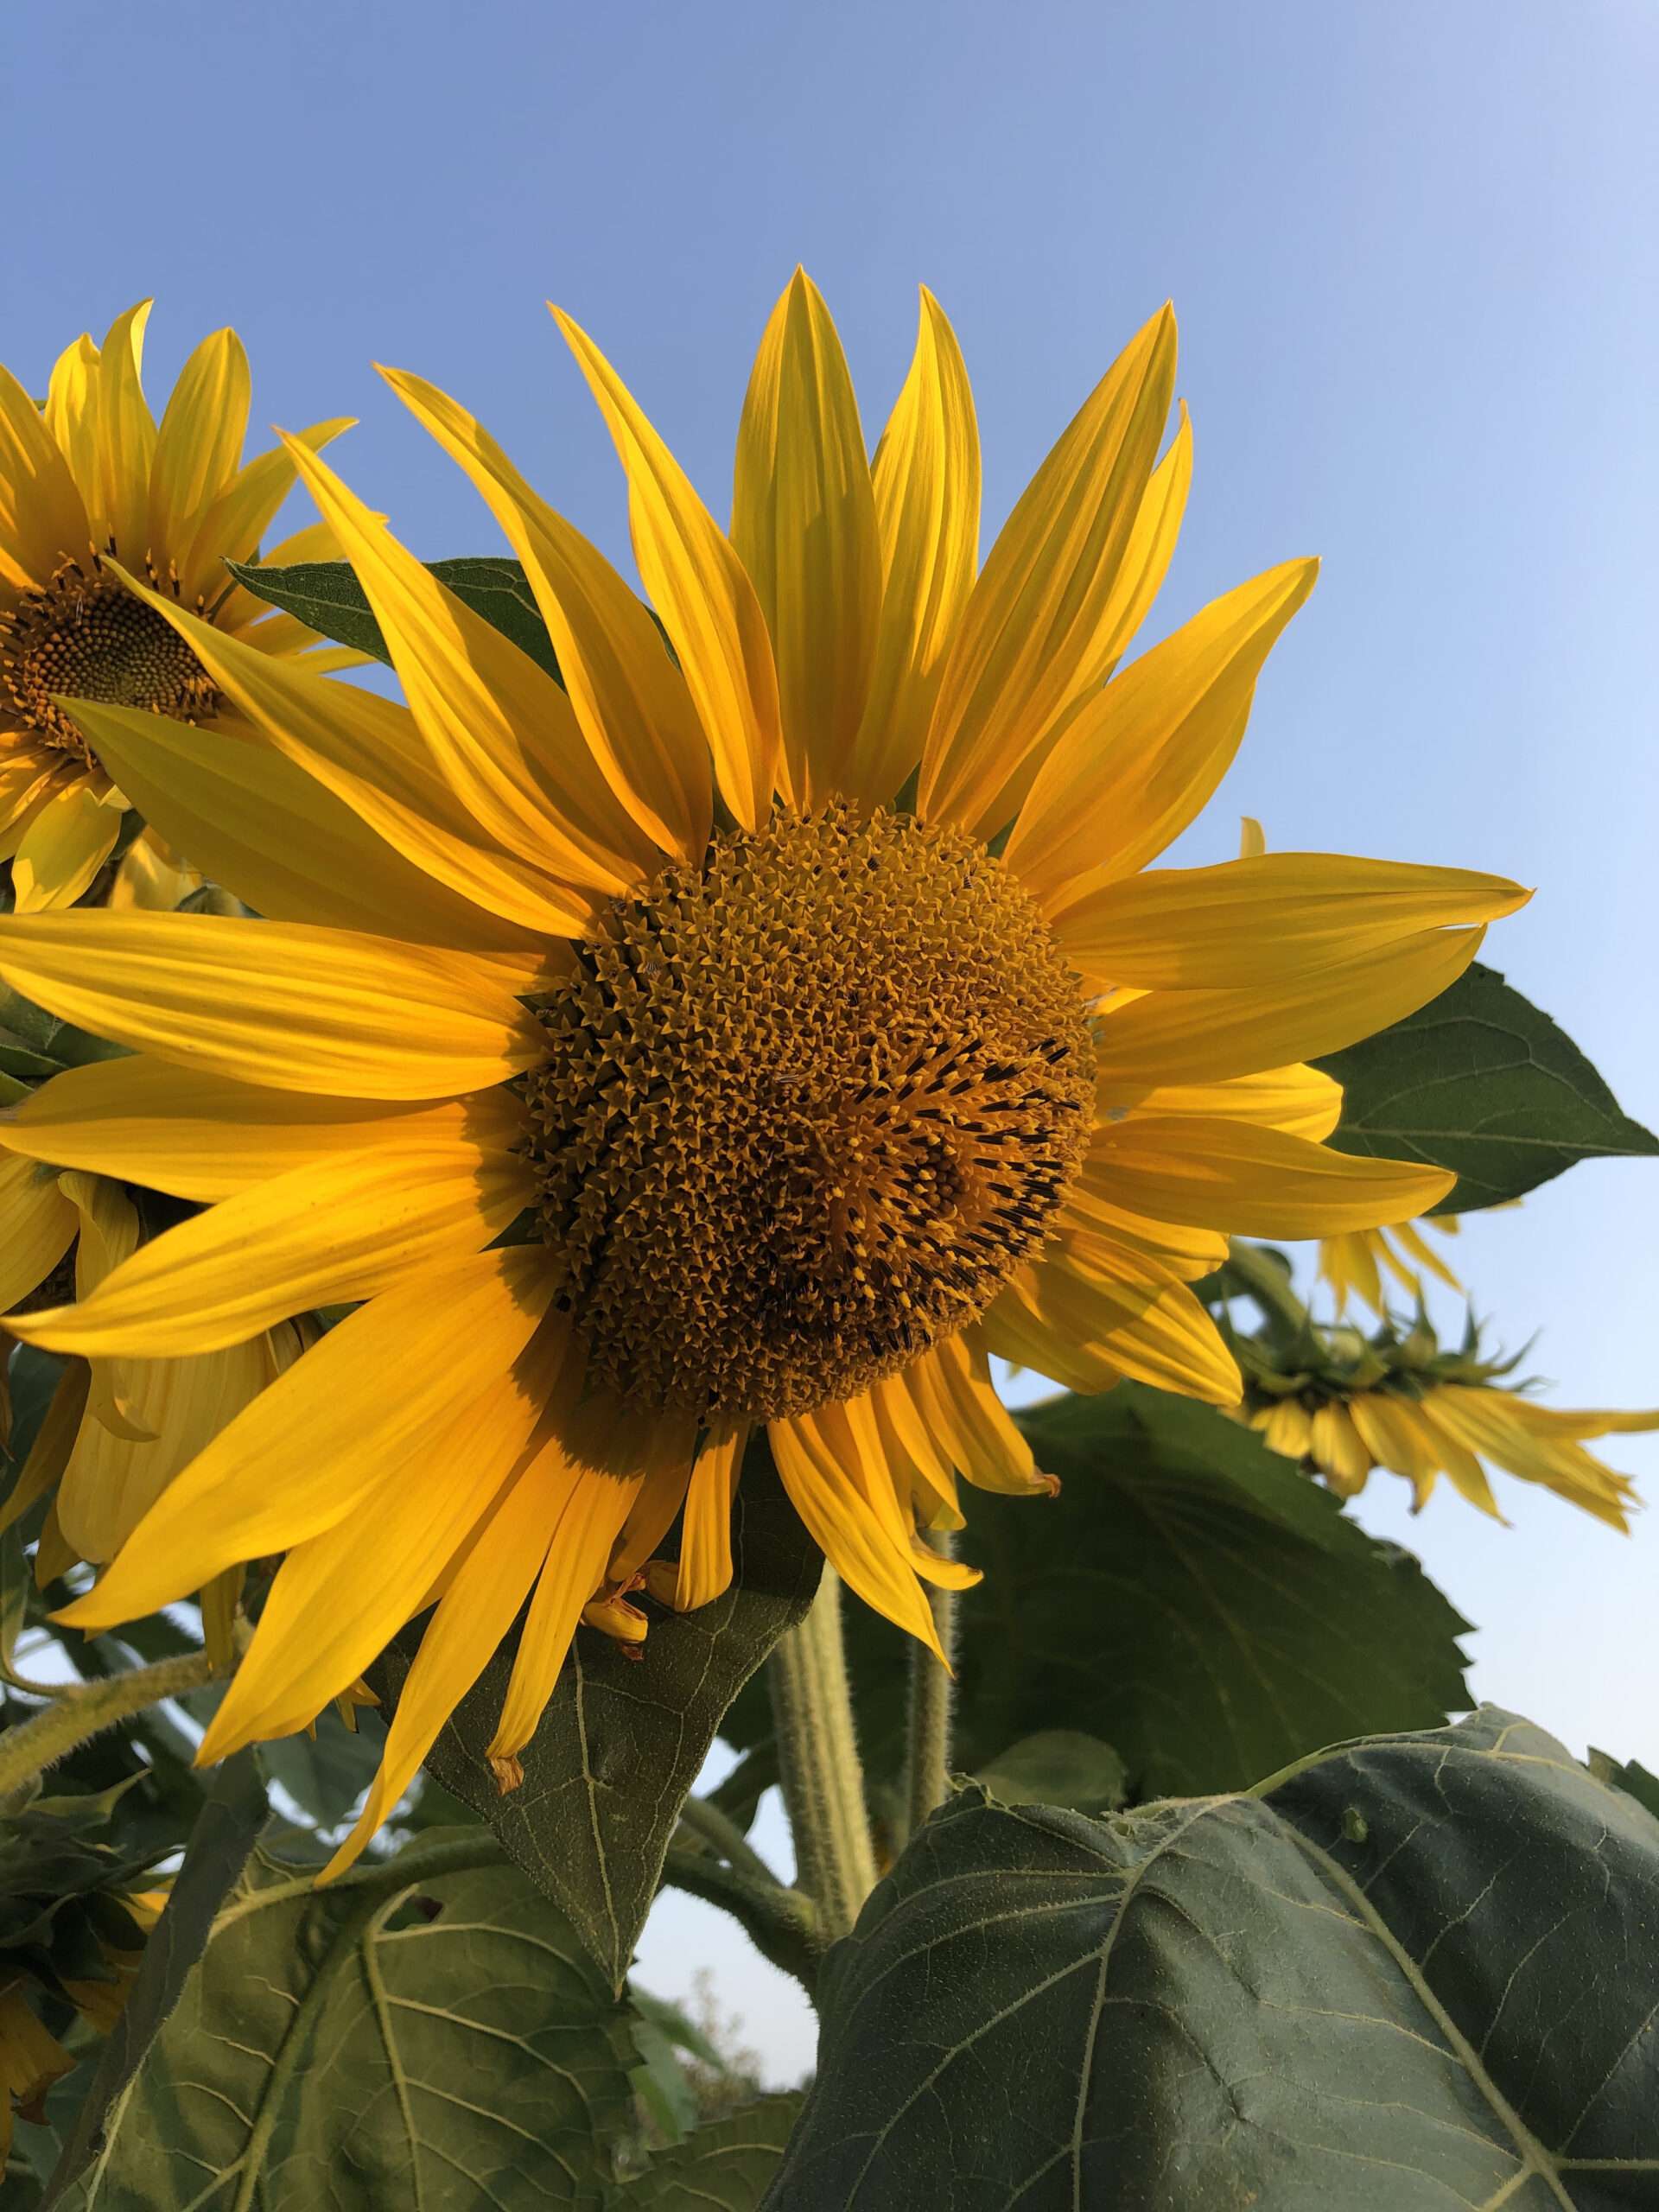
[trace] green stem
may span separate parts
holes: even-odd
[[[771,1867],[748,1841],[742,1829],[710,1800],[693,1795],[685,1798],[679,1815],[685,1826],[732,1866],[758,1880],[781,1887]]]
[[[949,1794],[949,1767],[955,1685],[950,1666],[954,1660],[957,1605],[955,1591],[936,1586],[928,1592],[936,1631],[946,1664],[918,1640],[912,1640],[910,1653],[910,1694],[907,1736],[907,1834],[913,1835]],[[949,1532],[934,1532],[934,1547],[948,1558],[954,1554],[954,1536]]]
[[[826,1564],[817,1595],[804,1619],[781,1639],[767,1661],[783,1793],[792,1830],[800,1888],[814,1901],[825,1944],[848,1934],[877,1878],[853,1721],[842,1626],[840,1580]]]
[[[0,1736],[0,1802],[84,1743],[113,1726],[158,1703],[209,1683],[228,1670],[215,1664],[205,1651],[198,1651],[62,1691],[45,1710]]]
[[[1301,1337],[1309,1328],[1308,1311],[1296,1294],[1286,1271],[1261,1248],[1236,1238],[1229,1238],[1229,1263],[1232,1271],[1266,1315],[1287,1326],[1294,1337]]]
[[[799,1981],[810,1996],[814,1993],[818,1968],[829,1942],[815,1901],[798,1891],[784,1889],[769,1878],[764,1884],[733,1867],[719,1863],[706,1850],[671,1842],[664,1860],[663,1881],[724,1910],[741,1925],[763,1956]]]

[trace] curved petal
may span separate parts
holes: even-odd
[[[779,1477],[803,1523],[849,1586],[879,1612],[944,1657],[931,1605],[918,1579],[912,1543],[872,1411],[864,1400],[768,1424],[768,1437]]]
[[[1102,1122],[1111,1125],[1128,1114],[1223,1116],[1319,1141],[1330,1135],[1341,1119],[1343,1089],[1332,1077],[1304,1063],[1208,1084],[1170,1084],[1143,1090],[1103,1077],[1097,1085],[1096,1109]]]
[[[1091,1254],[1087,1268],[1056,1255],[1026,1268],[992,1305],[982,1325],[988,1345],[1006,1355],[1005,1317],[1022,1343],[1047,1347],[1027,1361],[1039,1371],[1063,1382],[1099,1363],[1102,1370],[1220,1406],[1236,1405],[1243,1392],[1236,1363],[1205,1307],[1183,1285],[1139,1280],[1128,1267]]]
[[[188,1067],[283,1089],[358,1097],[438,1098],[483,1088],[535,1064],[543,1052],[537,1027],[513,994],[533,987],[537,969],[528,957],[455,952],[307,925],[188,914],[76,912],[69,915],[0,917],[0,975],[30,997],[113,1041]]]
[[[132,559],[145,550],[150,475],[157,432],[141,385],[143,340],[152,302],[146,299],[118,318],[99,350],[95,376],[99,388],[96,412],[96,488],[89,504],[99,550],[121,550]]]
[[[721,1596],[729,1586],[733,1575],[732,1519],[750,1425],[725,1419],[714,1424],[694,1462],[684,1502],[681,1541],[672,1602],[677,1611],[695,1610]]]
[[[246,353],[235,331],[224,327],[204,339],[186,362],[168,402],[156,438],[149,484],[148,531],[144,545],[126,546],[127,557],[136,559],[147,550],[161,574],[186,550],[200,512],[221,491],[237,471],[245,435],[251,401],[251,379]]]
[[[980,451],[971,389],[955,334],[938,302],[923,288],[916,353],[876,452],[872,479],[884,579],[868,699],[841,783],[848,797],[871,808],[894,797],[919,761],[944,658],[977,573],[981,493]]]
[[[946,662],[925,745],[919,789],[920,812],[949,818],[982,836],[1001,830],[997,803],[1012,779],[1072,702],[1098,683],[1123,642],[1111,621],[1116,586],[1154,463],[1173,392],[1176,347],[1173,315],[1166,306],[1142,328],[1088,399],[1036,474],[1000,534],[970,596]]]
[[[1221,1117],[1135,1116],[1102,1134],[1090,1153],[1098,1189],[1133,1211],[1191,1227],[1258,1237],[1312,1237],[1402,1221],[1427,1210],[1448,1194],[1457,1179],[1439,1167],[1344,1154],[1279,1129]]]
[[[84,778],[58,783],[29,821],[16,845],[12,861],[12,884],[16,913],[38,914],[69,906],[87,889],[113,849],[121,826],[123,809],[105,803],[96,783]]]
[[[81,494],[65,455],[37,404],[9,371],[0,366],[0,582],[21,592],[44,589],[66,558],[86,559],[91,542],[91,525]]]
[[[552,311],[601,408],[628,479],[633,545],[642,582],[671,638],[713,755],[718,789],[741,826],[753,831],[768,812],[779,762],[779,719],[777,678],[765,619],[743,564],[659,436],[603,355],[575,321],[555,307]]]
[[[68,1249],[79,1228],[77,1210],[59,1187],[57,1173],[31,1159],[0,1149],[0,1315],[34,1292],[49,1274]]]
[[[227,561],[246,562],[253,556],[264,533],[294,487],[295,468],[289,452],[280,446],[259,454],[234,475],[202,512],[188,549],[171,548],[178,564],[178,596],[183,607],[196,610],[219,603],[231,582],[224,564]],[[318,452],[353,424],[353,418],[329,418],[297,434],[297,442],[311,453]]]
[[[1319,564],[1304,559],[1274,568],[1214,601],[1080,706],[1032,784],[1007,849],[1006,859],[1048,912],[1058,912],[1096,885],[1135,874],[1197,817],[1230,765],[1244,731],[1257,678],[1270,648],[1313,588]]]
[[[1506,879],[1475,872],[1314,853],[1278,853],[1189,869],[1156,871],[1108,883],[1067,907],[1051,925],[1067,962],[1098,982],[1151,989],[1249,988],[1281,976],[1296,984],[1321,968],[1432,927],[1488,922],[1516,911],[1532,894]]]
[[[370,1491],[424,1446],[432,1431],[519,1362],[552,1295],[552,1275],[540,1249],[519,1248],[467,1255],[378,1297],[339,1324],[283,1372],[182,1471],[137,1528],[103,1579],[58,1618],[94,1631],[142,1615],[204,1586],[214,1575],[242,1561],[289,1549],[336,1526]]]
[[[870,467],[852,380],[829,309],[804,271],[798,269],[770,317],[757,354],[737,436],[731,541],[750,576],[770,630],[780,704],[784,795],[801,811],[848,790],[847,774],[868,696],[881,594],[881,558]]]
[[[1053,1496],[1057,1481],[1037,1471],[1031,1448],[998,1398],[990,1377],[988,1357],[981,1345],[963,1333],[940,1344],[899,1376],[920,1415],[963,1478],[980,1488],[1016,1496]]]
[[[522,563],[550,637],[574,712],[599,768],[626,811],[666,853],[700,861],[711,826],[712,786],[709,745],[688,689],[647,609],[591,542],[540,499],[496,442],[471,416],[435,387],[402,372],[381,371],[395,391],[468,475],[483,496]]]

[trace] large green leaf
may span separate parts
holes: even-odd
[[[766,2204],[785,2212],[912,2212],[918,2202],[949,2203],[952,2212],[1172,2212],[1249,2205],[1255,2212],[1627,2211],[1659,2202],[1659,1824],[1632,1798],[1598,1782],[1530,1724],[1485,1708],[1454,1729],[1338,1746],[1251,1796],[1154,1805],[1103,1822],[1050,1808],[1001,1809],[966,1793],[930,1821],[827,1964],[818,2081]]]
[[[970,1493],[959,1549],[986,1577],[959,1601],[957,1769],[992,1768],[1012,1744],[1041,1731],[1076,1730],[1115,1747],[1138,1796],[1237,1788],[1343,1735],[1434,1724],[1468,1703],[1457,1639],[1466,1625],[1407,1554],[1366,1536],[1325,1491],[1218,1412],[1127,1383],[1101,1398],[1062,1397],[1020,1415],[1040,1465],[1063,1480],[1052,1503]],[[903,1637],[852,1604],[847,1612],[866,1765],[879,1781],[896,1770],[901,1755],[907,1649]],[[767,1705],[751,1690],[721,1731],[741,1746],[764,1743],[771,1724]]]
[[[756,2212],[803,2107],[803,2096],[791,2091],[761,2099],[727,2118],[695,2130],[683,2143],[657,2157],[647,2173],[617,2190],[614,2212]]]
[[[233,2205],[277,2212],[390,2212],[392,2207],[601,2208],[607,2203],[612,2145],[631,2123],[627,2014],[602,1984],[565,1921],[513,1867],[480,1863],[497,1849],[484,1831],[429,1835],[385,1866],[361,1869],[332,1890],[315,1891],[309,1873],[261,1859],[218,1918],[206,1953],[108,2125],[105,2147],[72,2202],[91,2212],[230,2212]]]
[[[1423,1160],[1456,1172],[1459,1182],[1435,1211],[1457,1214],[1514,1199],[1582,1160],[1659,1154],[1659,1139],[1624,1115],[1598,1071],[1554,1022],[1491,969],[1476,963],[1449,989],[1406,1020],[1316,1064],[1344,1085],[1344,1116],[1331,1143],[1347,1153]]]
[[[227,562],[229,569],[249,590],[327,637],[388,664],[391,657],[379,626],[350,563],[337,561],[271,567]],[[520,563],[503,556],[468,556],[429,563],[429,571],[461,601],[556,678],[559,671],[553,648]]]
[[[488,1820],[512,1858],[564,1911],[619,1989],[654,1896],[679,1812],[728,1706],[785,1630],[804,1616],[816,1590],[823,1561],[784,1496],[762,1445],[750,1451],[735,1514],[734,1584],[721,1599],[685,1616],[656,1616],[643,1647],[621,1647],[597,1631],[582,1630],[537,1732],[521,1755],[524,1783],[504,1798],[484,1753],[500,1710],[512,1659],[511,1642],[496,1657],[441,1734],[427,1764],[442,1784]],[[406,1673],[412,1640],[394,1646],[381,1663],[393,1699]]]

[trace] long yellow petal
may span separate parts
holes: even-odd
[[[1038,472],[1002,530],[969,600],[944,671],[924,753],[919,790],[921,811],[988,836],[1003,826],[995,817],[1001,791],[1072,702],[1097,683],[1122,644],[1111,622],[1115,590],[1154,464],[1173,391],[1176,347],[1173,314],[1166,307],[1142,328],[1089,398]]]
[[[194,609],[218,603],[231,582],[224,565],[226,560],[246,562],[255,555],[260,538],[295,485],[295,467],[289,451],[280,446],[261,454],[238,471],[203,511],[188,550],[174,549],[178,559],[180,598],[186,607]],[[352,425],[352,418],[330,418],[297,434],[298,442],[313,453],[319,451]]]
[[[12,884],[16,913],[38,914],[68,906],[87,889],[113,849],[121,825],[122,809],[105,804],[95,782],[82,779],[60,783],[30,818],[17,843],[12,860]]]
[[[1071,904],[1088,888],[1141,869],[1198,816],[1230,763],[1244,731],[1257,677],[1271,647],[1313,588],[1319,564],[1304,559],[1272,569],[1214,601],[1080,706],[1033,783],[1006,850],[1008,864],[1051,912]]]
[[[1465,1500],[1501,1524],[1508,1525],[1495,1497],[1489,1478],[1475,1452],[1441,1420],[1438,1401],[1442,1394],[1437,1389],[1430,1399],[1409,1403],[1401,1401],[1401,1415],[1411,1428],[1420,1433],[1442,1470]]]
[[[874,1383],[868,1393],[887,1463],[899,1484],[908,1486],[911,1503],[919,1522],[931,1529],[960,1529],[964,1524],[954,1465],[933,1434],[929,1415],[925,1415],[907,1382],[910,1370]]]
[[[943,1656],[931,1606],[918,1580],[911,1543],[871,1410],[866,1406],[861,1424],[842,1406],[768,1424],[768,1438],[780,1478],[807,1531],[851,1589],[878,1611]]]
[[[290,1550],[269,1592],[251,1644],[203,1739],[202,1758],[220,1759],[251,1740],[292,1733],[362,1675],[400,1627],[418,1611],[429,1588],[491,1507],[502,1484],[527,1452],[569,1350],[569,1328],[544,1323],[518,1364],[491,1377],[481,1392],[461,1396],[448,1415],[368,1491],[338,1524]],[[365,1558],[373,1559],[373,1573],[364,1573]]]
[[[537,1184],[529,1162],[503,1152],[485,1152],[467,1138],[384,1137],[372,1148],[297,1168],[227,1199],[145,1243],[78,1305],[47,1311],[12,1325],[22,1338],[63,1351],[139,1358],[172,1358],[245,1342],[279,1319],[321,1306],[363,1300],[405,1282],[458,1252],[479,1249],[533,1201]]]
[[[982,1324],[990,1349],[1019,1358],[1071,1388],[1101,1389],[1122,1376],[1218,1406],[1236,1404],[1243,1390],[1236,1363],[1204,1306],[1182,1285],[1136,1280],[1128,1268],[1092,1256],[1086,1268],[1056,1255],[1024,1269],[993,1304]],[[1089,1373],[1096,1363],[1107,1382],[1076,1382],[1071,1376]],[[1028,1354],[1007,1350],[1011,1339],[1032,1349]]]
[[[377,1098],[438,1098],[480,1089],[534,1065],[543,1052],[537,1027],[512,993],[533,988],[536,969],[529,957],[454,952],[317,927],[194,914],[108,913],[86,911],[67,915],[0,917],[0,976],[27,995],[111,1040],[185,1066],[283,1089]]]
[[[157,431],[141,386],[142,343],[152,302],[145,300],[117,319],[100,349],[96,373],[99,387],[97,411],[97,491],[90,505],[99,550],[114,549],[130,559],[142,557],[147,536],[149,481]]]
[[[552,1294],[552,1274],[541,1249],[522,1247],[467,1255],[379,1296],[339,1324],[282,1374],[181,1472],[138,1526],[104,1578],[60,1617],[81,1628],[105,1629],[188,1595],[235,1563],[289,1549],[338,1524],[374,1485],[424,1448],[434,1428],[519,1361]]]
[[[963,1333],[939,1344],[898,1378],[963,1478],[979,1488],[1018,1496],[1052,1496],[1056,1483],[1038,1472],[1030,1447],[996,1395],[984,1350]]]
[[[771,633],[781,706],[784,795],[802,811],[848,790],[848,772],[868,701],[881,595],[881,557],[869,462],[851,377],[829,309],[804,270],[798,270],[767,322],[751,377],[737,438],[731,540],[753,582]]]
[[[1096,1107],[1103,1122],[1116,1122],[1132,1112],[1162,1116],[1177,1115],[1224,1116],[1319,1141],[1327,1137],[1341,1120],[1342,1086],[1322,1071],[1303,1064],[1268,1070],[1212,1084],[1170,1084],[1141,1090],[1103,1077],[1097,1085]]]
[[[1061,1250],[1087,1267],[1090,1255],[1102,1245],[1113,1249],[1122,1266],[1131,1266],[1148,1281],[1194,1281],[1220,1264],[1228,1256],[1225,1235],[1148,1217],[1121,1205],[1111,1195],[1109,1172],[1096,1151],[1091,1149],[1064,1199],[1056,1220],[1057,1243]]]
[[[733,1575],[732,1520],[749,1427],[747,1422],[722,1420],[714,1424],[694,1462],[684,1503],[681,1543],[672,1603],[678,1611],[695,1610],[724,1593]]]
[[[138,560],[148,550],[159,572],[187,549],[201,512],[222,491],[237,470],[247,428],[251,383],[245,351],[235,331],[226,327],[206,337],[188,359],[167,404],[157,435],[149,477],[148,527],[145,544],[124,547],[128,560]]]
[[[1249,988],[1281,976],[1297,982],[1319,969],[1435,926],[1488,922],[1516,911],[1531,894],[1507,879],[1473,872],[1316,853],[1277,853],[1191,869],[1157,871],[1106,884],[1062,912],[1052,927],[1065,957],[1089,979],[1144,988]]]
[[[1408,1479],[1413,1487],[1413,1510],[1421,1510],[1431,1494],[1442,1467],[1441,1456],[1434,1450],[1429,1432],[1411,1419],[1405,1402],[1381,1393],[1370,1392],[1356,1396],[1350,1403],[1349,1413],[1359,1440],[1374,1461]]]
[[[977,573],[981,491],[980,449],[971,390],[956,335],[938,302],[923,288],[916,346],[912,364],[876,452],[872,478],[884,580],[868,699],[841,783],[848,797],[871,808],[894,797],[919,761],[944,658]]]
[[[1280,1129],[1221,1117],[1137,1116],[1098,1134],[1090,1152],[1098,1189],[1134,1211],[1192,1227],[1262,1237],[1314,1237],[1401,1221],[1428,1210],[1449,1193],[1456,1177],[1437,1167],[1348,1154]]]
[[[713,755],[717,786],[738,823],[753,831],[768,812],[779,762],[779,715],[777,678],[765,618],[744,566],[662,440],[604,356],[574,321],[555,308],[553,311],[603,414],[628,480],[633,544],[640,577],[674,644]]]
[[[10,372],[0,365],[0,582],[21,592],[44,589],[66,558],[88,559],[92,528],[82,497],[64,454],[35,402]]]
[[[589,540],[540,499],[492,436],[467,412],[436,388],[404,372],[382,370],[392,389],[472,479],[521,560],[553,644],[571,707],[601,772],[626,811],[664,851],[690,861],[700,861],[709,831],[713,804],[709,748],[684,678],[670,657],[647,609]]]
[[[380,1144],[469,1138],[482,1147],[505,1150],[520,1128],[520,1109],[512,1091],[503,1086],[437,1103],[353,1099],[270,1090],[136,1053],[66,1071],[29,1094],[0,1125],[0,1146],[36,1160],[115,1178],[201,1203],[225,1199],[292,1170]]]
[[[278,750],[326,786],[406,858],[460,896],[532,931],[551,936],[579,936],[593,915],[589,899],[551,880],[543,861],[525,861],[505,852],[462,805],[407,708],[352,685],[322,680],[302,664],[264,653],[136,585],[129,586],[173,624],[219,687]]]
[[[1107,1009],[1097,1027],[1096,1048],[1102,1077],[1110,1083],[1184,1084],[1215,1081],[1333,1052],[1399,1020],[1440,995],[1464,972],[1478,950],[1485,931],[1481,927],[1426,931],[1321,969],[1308,980],[1249,989],[1153,992]]]
[[[254,733],[220,722],[205,728],[131,709],[76,701],[72,709],[124,793],[177,851],[187,852],[203,872],[270,920],[307,922],[464,949],[500,949],[532,944],[532,935],[457,894],[416,867],[327,788]]]
[[[1310,1416],[1310,1453],[1320,1469],[1329,1487],[1343,1498],[1351,1498],[1363,1491],[1371,1469],[1372,1460],[1344,1405],[1329,1402],[1318,1407]]]
[[[79,1225],[76,1208],[60,1189],[56,1173],[30,1159],[0,1149],[0,1315],[38,1288],[67,1249]],[[0,1143],[7,1133],[0,1128]]]

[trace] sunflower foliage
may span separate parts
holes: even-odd
[[[1659,1151],[1556,1022],[1475,953],[1528,893],[1498,875],[1307,853],[1164,866],[1233,761],[1268,656],[1313,588],[1315,563],[1285,561],[1141,643],[1192,478],[1170,310],[1151,319],[1092,391],[981,559],[979,433],[956,335],[925,293],[913,363],[880,439],[869,438],[828,307],[798,273],[767,323],[742,411],[727,528],[590,336],[559,319],[625,473],[638,580],[620,575],[454,398],[401,371],[390,387],[479,492],[508,549],[422,563],[321,454],[336,420],[244,461],[251,369],[232,332],[202,340],[156,420],[143,387],[143,306],[62,352],[40,397],[0,371],[0,2126],[7,2208],[836,2212],[895,2208],[1630,2206],[1659,2200],[1659,1786],[1640,1760],[1568,1751],[1518,1716],[1468,1706],[1469,1624],[1412,1557],[1351,1510],[1378,1470],[1409,1483],[1414,1508],[1587,1512],[1613,1542],[1639,1501],[1602,1452],[1659,1414],[1557,1407],[1474,1323],[1446,1338],[1438,1301],[1464,1289],[1441,1234],[1585,1161]],[[816,2075],[778,2088],[765,2024],[652,1991],[636,1955],[664,1890],[697,1898],[808,1995],[822,2023]],[[270,541],[291,491],[315,511]]]

